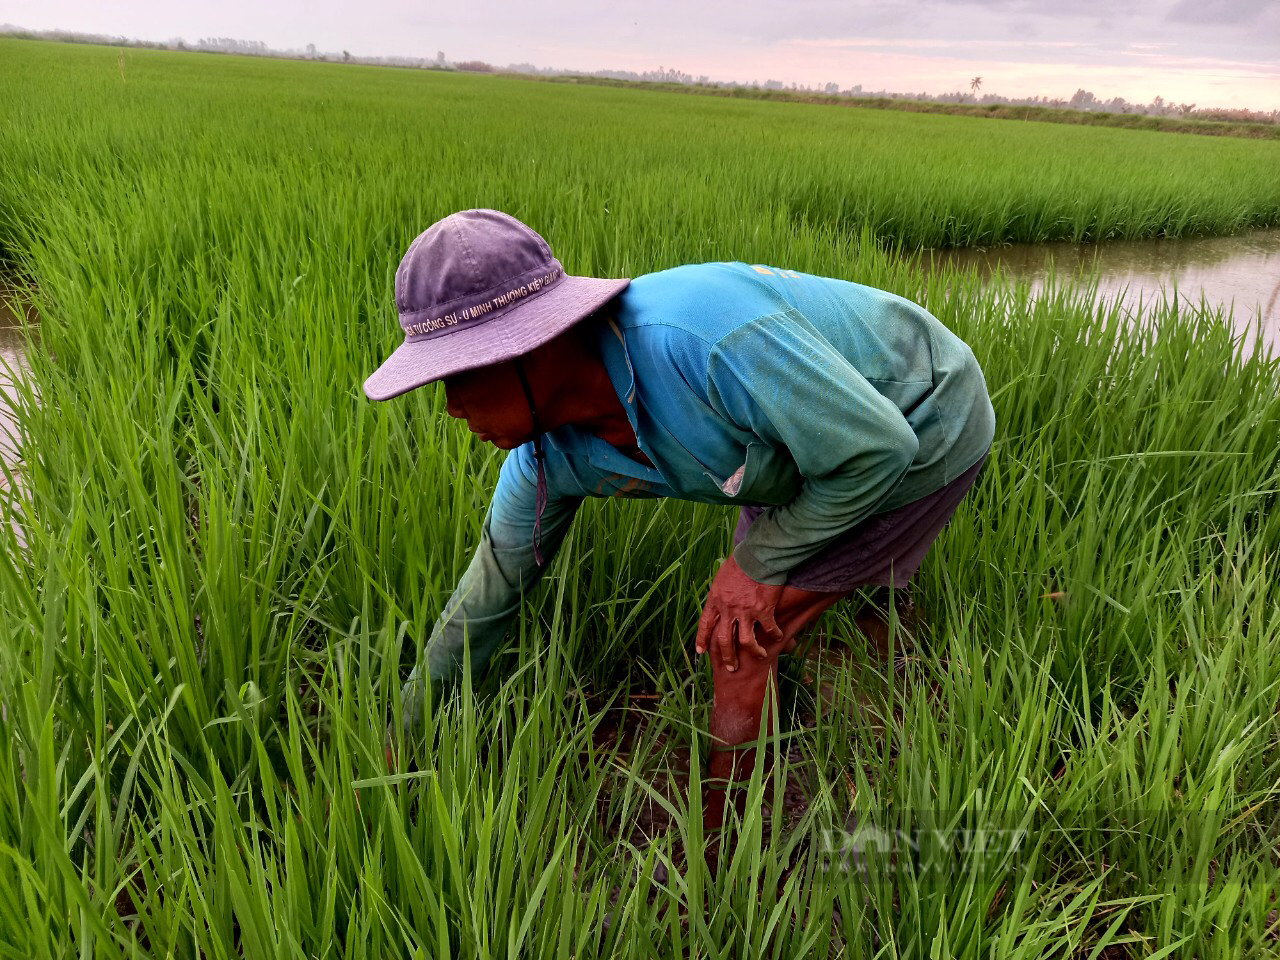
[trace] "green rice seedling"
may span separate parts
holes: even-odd
[[[1061,285],[1032,301],[1025,285],[953,271],[926,275],[908,252],[928,245],[1228,231],[1277,222],[1276,144],[845,111],[418,72],[126,52],[128,84],[120,84],[116,51],[4,42],[0,86],[0,244],[27,279],[42,319],[28,378],[12,390],[23,463],[0,503],[0,956],[422,956],[1269,957],[1277,949],[1280,627],[1272,594],[1280,533],[1280,396],[1276,358],[1243,354],[1220,313],[1170,302],[1138,314]],[[396,337],[390,282],[405,242],[439,215],[478,204],[507,209],[544,233],[571,272],[630,276],[689,260],[757,259],[868,283],[918,299],[975,348],[1000,421],[989,466],[920,569],[914,634],[895,629],[892,661],[849,658],[793,699],[817,719],[783,726],[780,765],[758,773],[714,875],[704,867],[699,787],[711,678],[691,650],[693,624],[734,518],[723,510],[680,503],[591,502],[493,665],[431,711],[420,738],[385,751],[403,676],[469,557],[501,458],[445,416],[439,390],[373,406],[359,385]],[[794,775],[807,785],[807,808],[789,827],[769,800]],[[860,650],[851,602],[827,615],[826,641]],[[636,738],[611,741],[603,706],[632,703]],[[670,792],[660,777],[685,755],[690,789]]]

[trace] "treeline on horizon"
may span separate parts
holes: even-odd
[[[648,81],[621,80],[596,76],[569,75],[537,77],[548,82],[595,85],[755,100],[761,100],[1008,120],[1019,120],[1083,126],[1100,126],[1147,131],[1233,137],[1260,140],[1280,140],[1280,124],[1274,121],[1216,120],[1198,117],[1149,115],[1138,113],[1095,112],[1046,104],[952,102],[935,99],[931,101],[912,100],[902,96],[825,94],[800,90],[686,85]],[[1203,114],[1231,115],[1249,111],[1215,110]]]
[[[478,60],[449,61],[442,50],[433,58],[397,56],[357,56],[345,50],[336,53],[317,50],[313,43],[302,49],[276,50],[262,42],[229,38],[202,38],[192,43],[177,37],[164,42],[61,30],[36,31],[7,24],[0,25],[0,34],[23,39],[329,62],[480,73],[520,74],[546,78],[601,80],[660,85],[669,88],[689,88],[720,95],[819,102],[855,101],[853,105],[996,117],[1003,117],[1002,107],[1028,107],[1048,111],[1190,120],[1236,125],[1257,124],[1280,126],[1280,110],[1256,111],[1243,108],[1197,108],[1197,104],[1168,102],[1159,96],[1144,105],[1118,97],[1103,99],[1080,87],[1072,97],[1007,97],[992,93],[978,94],[980,83],[969,94],[960,91],[938,94],[864,89],[860,83],[844,89],[834,82],[816,86],[772,80],[721,81],[660,66],[652,71],[597,70],[587,71],[540,67],[530,63],[515,63],[502,67]],[[1248,131],[1200,129],[1198,124],[1189,131],[1250,136]],[[1120,123],[1115,125],[1148,127],[1159,130],[1185,129],[1165,124]],[[1021,110],[1010,117],[1062,121],[1061,117],[1028,114]],[[944,109],[933,111],[922,110],[914,105],[936,104]],[[899,107],[888,101],[904,101],[913,105]],[[1253,136],[1270,136],[1259,131]],[[1079,119],[1067,122],[1092,122]]]

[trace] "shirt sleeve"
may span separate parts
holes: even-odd
[[[511,451],[503,463],[477,549],[433,629],[426,651],[429,674],[434,681],[450,681],[462,675],[465,637],[469,642],[473,674],[479,674],[502,640],[526,593],[537,583],[561,545],[582,500],[582,496],[557,496],[550,491],[542,519],[540,543],[545,565],[540,569],[535,561],[532,543],[536,506],[536,464],[530,443]]]
[[[784,584],[789,571],[868,516],[904,475],[919,449],[919,440],[895,404],[875,390],[856,368],[795,311],[786,311],[738,328],[715,344],[708,358],[708,393],[713,406],[727,419],[769,444],[787,449],[804,479],[800,494],[789,504],[768,509],[756,519],[733,555],[745,573],[759,583]]]

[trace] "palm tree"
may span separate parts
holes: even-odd
[[[980,89],[982,82],[982,76],[974,76],[971,80],[969,85],[976,101],[976,92]]]

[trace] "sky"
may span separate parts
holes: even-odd
[[[64,29],[156,40],[232,37],[286,50],[314,43],[319,50],[434,58],[439,50],[451,61],[481,60],[500,66],[524,62],[564,69],[652,70],[660,66],[720,80],[781,82],[937,94],[968,89],[971,77],[982,76],[982,91],[1011,96],[1069,97],[1081,86],[1102,99],[1118,96],[1145,103],[1159,95],[1169,102],[1270,111],[1280,109],[1280,0],[788,0],[652,0],[606,3],[599,0],[475,0],[451,5],[432,0],[146,0],[0,0],[0,21],[32,29]]]

